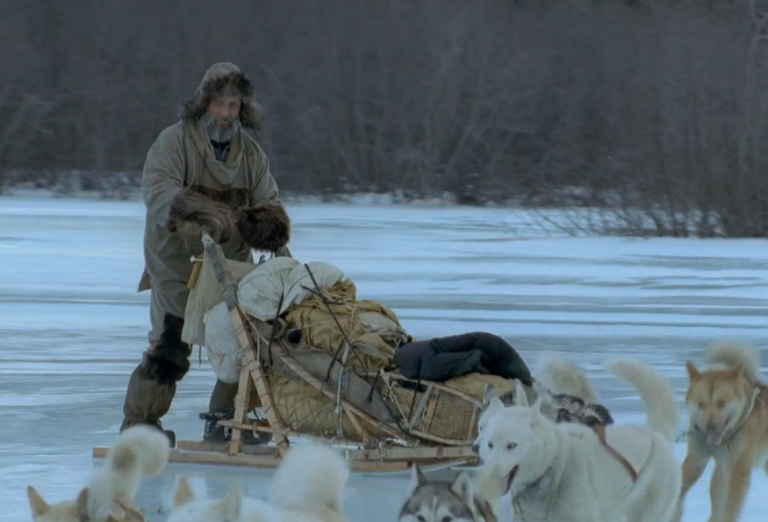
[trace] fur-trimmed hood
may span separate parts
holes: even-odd
[[[252,83],[247,77],[234,63],[222,62],[213,65],[207,70],[193,97],[186,101],[182,106],[180,113],[181,119],[190,120],[199,118],[205,113],[210,101],[219,96],[226,95],[234,95],[240,97],[242,101],[240,120],[243,126],[257,132],[261,130],[263,119],[263,110],[261,106],[256,100]]]

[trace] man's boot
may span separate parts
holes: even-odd
[[[176,383],[180,381],[190,368],[189,357],[191,350],[188,344],[181,341],[181,331],[183,327],[183,319],[166,313],[164,320],[164,330],[159,342],[144,352],[142,361],[134,370],[130,377],[123,408],[124,418],[120,431],[137,424],[150,425],[162,430],[161,418],[169,412],[176,390]],[[175,447],[176,440],[175,433],[170,430],[164,430],[172,447]]]
[[[217,379],[210,398],[208,412],[204,432],[204,441],[212,443],[227,443],[230,439],[230,430],[222,426],[218,426],[218,420],[226,419],[230,420],[234,418],[234,402],[236,398],[238,390],[238,383],[229,384]],[[270,433],[260,433],[255,437],[253,432],[245,431],[241,431],[242,435],[243,444],[248,445],[264,444],[270,441],[272,437]]]
[[[120,428],[120,432],[132,426],[140,424],[152,426],[165,433],[172,448],[176,447],[176,436],[172,430],[163,430],[161,419],[170,409],[176,390],[176,384],[160,384],[148,377],[141,363],[134,370],[130,378],[123,407],[124,419]]]

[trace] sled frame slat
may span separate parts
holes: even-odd
[[[174,449],[170,451],[169,462],[200,465],[235,466],[263,469],[273,469],[279,466],[281,459],[275,455],[276,447],[270,447],[271,455],[267,451],[255,452],[244,452],[235,456],[228,455],[225,451],[207,449],[203,450]],[[459,466],[473,466],[477,463],[471,458],[461,458],[447,459],[443,457],[422,457],[402,459],[376,459],[361,455],[359,459],[348,455],[349,466],[352,471],[372,473],[405,472],[411,468],[413,462],[418,461],[422,469],[426,473]],[[107,457],[110,448],[97,447],[92,450],[92,457],[103,459]]]
[[[208,233],[203,233],[202,238],[206,256],[210,261],[216,279],[223,291],[226,305],[230,314],[240,345],[244,352],[243,365],[241,369],[241,381],[245,378],[242,373],[247,372],[252,379],[276,441],[278,454],[282,457],[290,444],[279,418],[261,366],[254,357],[254,352],[260,349],[259,343],[260,339],[254,340],[245,326],[237,300],[237,286],[228,278],[224,263],[225,257],[220,246],[215,243]],[[247,386],[245,391],[238,388],[235,417],[240,423],[245,420],[247,404],[250,400],[250,393],[245,393],[241,395],[241,391],[246,392]],[[233,431],[229,452],[231,456],[238,454],[242,448],[242,435],[236,427]],[[237,407],[241,407],[238,413]]]
[[[262,408],[266,416],[274,438],[278,448],[278,453],[282,456],[290,445],[290,441],[285,433],[285,429],[279,417],[275,402],[265,376],[262,365],[255,357],[253,347],[249,350],[246,350],[243,360],[243,372],[248,372],[252,379],[260,400]],[[247,396],[244,400],[249,401],[251,396]],[[261,344],[260,338],[257,344]]]
[[[238,385],[238,389],[235,401],[234,420],[238,422],[242,422],[246,419],[253,385],[252,379],[249,372],[241,367]],[[231,429],[231,437],[228,449],[229,455],[236,455],[242,451],[242,434],[240,429]]]

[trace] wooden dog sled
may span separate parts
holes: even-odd
[[[221,289],[243,353],[233,419],[216,421],[232,431],[230,441],[224,444],[179,440],[170,455],[170,462],[272,468],[277,466],[285,452],[297,438],[316,438],[344,448],[351,470],[365,472],[403,472],[416,462],[428,469],[476,465],[471,445],[476,436],[485,382],[475,382],[472,394],[452,383],[416,382],[399,375],[394,369],[370,368],[354,363],[368,348],[347,338],[334,354],[292,339],[290,327],[280,317],[268,323],[246,314],[238,303],[237,284],[227,272],[227,262],[220,247],[204,233],[205,258],[197,263],[189,286],[195,285],[203,263],[208,263]],[[251,447],[242,445],[245,431],[272,433],[271,443]],[[490,377],[494,386],[511,389],[513,382],[498,377],[474,375],[460,378],[465,382]],[[93,457],[105,458],[109,448],[94,448]],[[251,420],[247,414],[257,407],[265,418]],[[319,287],[317,293],[333,315],[331,308]],[[335,324],[343,331],[339,320],[334,316]]]

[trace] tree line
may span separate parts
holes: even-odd
[[[397,192],[407,199],[449,194],[463,204],[506,203],[530,206],[570,206],[598,216],[601,229],[633,234],[765,237],[768,233],[768,70],[766,1],[607,0],[588,2],[576,0],[420,0],[415,2],[328,0],[231,0],[215,8],[200,0],[38,0],[18,3],[0,19],[0,64],[0,189],[21,183],[50,186],[78,171],[81,188],[109,192],[135,188],[148,147],[162,129],[176,120],[179,105],[193,93],[207,67],[218,61],[234,61],[252,78],[267,121],[260,137],[282,191],[329,196],[357,192]]]

